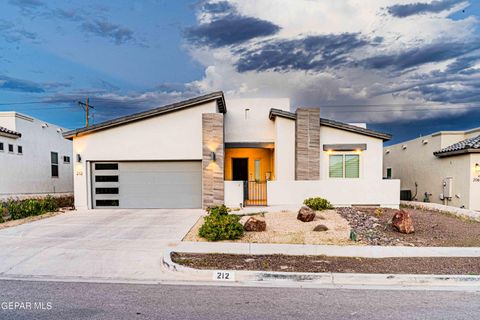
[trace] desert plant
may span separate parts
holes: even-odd
[[[330,209],[334,209],[331,203],[327,200],[323,198],[319,197],[312,197],[314,198],[309,198],[304,200],[304,204],[314,210],[319,211]]]
[[[243,225],[239,222],[240,218],[239,216],[228,214],[224,215],[220,214],[211,214],[205,217],[203,225],[199,228],[199,236],[203,237],[210,241],[229,240],[234,240],[239,238],[243,235],[244,231]]]
[[[383,214],[383,209],[381,208],[376,208],[374,212],[375,216],[378,218],[380,218]]]
[[[229,211],[229,210],[225,205],[221,205],[219,206],[209,207],[205,210],[211,215],[216,215],[221,216],[228,215]]]
[[[47,196],[46,198],[42,199],[39,200],[42,210],[41,208],[42,213],[45,212],[51,212],[58,211],[58,205],[56,199],[51,196]]]

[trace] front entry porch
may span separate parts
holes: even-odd
[[[241,182],[243,190],[243,206],[267,206],[267,181],[274,180],[274,146],[272,142],[268,144],[251,144],[247,145],[243,144],[227,144],[225,150],[225,181],[232,181]]]

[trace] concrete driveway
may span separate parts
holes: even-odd
[[[54,217],[0,230],[0,278],[37,278],[127,281],[149,281],[168,280],[169,275],[163,268],[161,262],[163,251],[174,243],[180,241],[201,215],[203,210],[186,210],[182,209],[170,210],[161,209],[123,210],[109,210],[72,211]]]

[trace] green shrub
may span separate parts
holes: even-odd
[[[319,197],[315,197],[313,198],[309,198],[304,200],[304,204],[314,210],[319,211],[325,210],[328,209],[333,209],[333,207],[331,203],[327,200]]]
[[[39,200],[40,203],[42,208],[41,209],[42,212],[53,212],[58,211],[58,207],[56,199],[51,196],[47,196],[46,198]]]
[[[216,215],[221,216],[228,215],[229,211],[229,210],[225,205],[221,205],[219,206],[209,207],[207,208],[207,212],[211,215]]]
[[[199,230],[199,236],[203,237],[210,241],[228,240],[232,240],[239,239],[243,235],[244,231],[243,225],[239,222],[240,218],[239,216],[226,214],[227,215],[217,214],[219,213],[212,214],[212,213],[208,216],[206,216],[203,224]]]
[[[22,219],[31,216],[40,215],[49,212],[53,212],[58,211],[58,206],[56,200],[50,196],[45,197],[47,198],[39,199],[13,200],[8,200],[6,208],[12,220]]]

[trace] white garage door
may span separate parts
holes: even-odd
[[[201,172],[202,168],[201,161],[161,161],[153,162],[92,162],[92,195],[94,208],[201,208],[201,202],[202,186],[201,182],[202,176]]]

